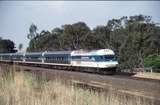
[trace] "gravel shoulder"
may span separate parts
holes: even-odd
[[[140,72],[133,76],[134,77],[144,78],[155,79],[160,80],[160,73],[156,73],[146,72]]]

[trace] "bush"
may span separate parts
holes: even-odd
[[[159,55],[153,54],[155,55],[150,55],[144,59],[144,65],[147,67],[160,68],[160,55]]]

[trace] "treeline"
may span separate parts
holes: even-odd
[[[106,24],[107,25],[100,25],[96,27],[92,30],[83,22],[78,22],[73,24],[69,24],[63,25],[59,28],[54,28],[52,31],[44,30],[39,33],[37,33],[37,26],[33,24],[31,26],[29,30],[28,38],[30,39],[29,46],[27,49],[28,52],[44,51],[67,50],[74,50],[83,49],[88,50],[97,49],[108,48],[114,50],[118,57],[119,64],[120,62],[119,68],[127,68],[144,67],[145,58],[151,55],[160,55],[160,27],[157,23],[153,22],[151,16],[137,15],[133,16],[129,17],[125,16],[121,18],[109,20]]]
[[[0,36],[0,53],[14,53],[18,51],[15,49],[15,45],[14,42],[8,39],[2,39]]]

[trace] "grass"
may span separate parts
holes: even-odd
[[[103,92],[98,92],[86,89],[79,88],[72,84],[68,84],[59,79],[58,78],[52,81],[47,81],[44,79],[38,78],[34,75],[30,73],[26,73],[21,71],[22,72],[9,72],[3,76],[0,77],[0,105],[150,105],[153,103],[147,103],[149,102],[144,99],[143,99],[136,97],[128,98],[127,96],[123,95],[119,95],[113,94],[110,90],[107,94]]]

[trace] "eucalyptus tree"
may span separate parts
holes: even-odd
[[[38,36],[37,30],[38,30],[37,26],[36,25],[32,23],[29,29],[29,35],[28,33],[27,38],[31,40],[32,39],[33,39],[37,36]]]
[[[17,52],[17,49],[16,51],[14,42],[8,39],[1,39],[0,42],[0,53],[13,53]]]
[[[29,28],[29,34],[28,32],[27,37],[30,41],[29,45],[30,45],[28,49],[27,47],[27,51],[36,51],[36,38],[39,34],[37,32],[38,29],[36,25],[32,23],[30,27]]]
[[[18,47],[18,48],[20,52],[23,48],[23,44],[21,42]]]
[[[92,31],[95,36],[95,39],[93,40],[96,40],[96,46],[94,46],[98,49],[103,48],[111,48],[110,41],[110,32],[111,32],[107,26],[97,26],[97,27],[92,30],[94,31]]]
[[[65,49],[70,50],[86,49],[87,49],[87,46],[85,46],[85,42],[87,34],[91,32],[90,28],[83,22],[76,22],[78,23],[71,24],[67,24],[62,26],[63,32],[63,37],[64,45]]]

